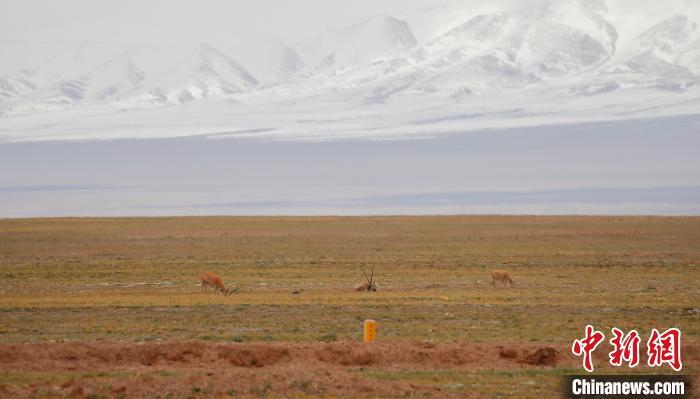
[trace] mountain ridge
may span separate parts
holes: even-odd
[[[689,16],[680,14],[651,24],[621,48],[618,33],[604,1],[554,0],[532,10],[481,12],[437,35],[419,43],[407,21],[387,14],[376,15],[312,39],[291,44],[278,37],[267,41],[264,53],[256,59],[236,55],[204,42],[179,46],[123,46],[90,42],[56,46],[41,44],[42,54],[24,62],[12,57],[24,44],[0,42],[0,50],[10,55],[6,65],[0,65],[0,131],[7,118],[40,116],[46,113],[118,113],[195,104],[218,109],[234,106],[254,107],[259,114],[225,122],[242,130],[259,128],[268,113],[258,107],[283,110],[290,120],[306,120],[314,107],[322,109],[328,104],[343,104],[336,119],[352,118],[340,115],[355,108],[363,118],[375,114],[371,119],[381,126],[391,125],[391,118],[379,122],[388,107],[439,113],[428,120],[458,120],[447,114],[468,105],[492,116],[514,108],[507,97],[539,99],[543,102],[570,99],[570,112],[594,107],[590,99],[599,98],[602,103],[622,104],[624,96],[629,96],[628,113],[634,116],[652,103],[661,115],[682,104],[697,101],[700,78],[700,28]],[[522,111],[529,115],[542,115],[542,111]],[[633,93],[646,91],[642,99]],[[368,106],[384,106],[373,111]],[[523,108],[538,108],[534,103]],[[606,110],[595,111],[602,116]]]

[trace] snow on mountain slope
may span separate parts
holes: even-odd
[[[273,84],[288,78],[301,70],[306,66],[305,62],[294,48],[278,37],[266,38],[258,41],[247,49],[236,49],[232,50],[240,59],[244,60],[244,64],[247,70],[254,72],[255,79],[262,84]]]
[[[605,8],[599,1],[554,2],[541,8],[521,13],[499,13],[478,15],[421,46],[393,57],[312,76],[313,92],[331,91],[339,87],[346,89],[364,86],[368,89],[364,92],[353,91],[339,96],[357,98],[366,103],[385,101],[392,96],[441,93],[444,97],[458,98],[470,94],[482,94],[500,90],[524,87],[542,80],[583,71],[604,63],[615,53],[617,34],[614,27],[605,19]]]
[[[138,87],[144,79],[143,71],[134,66],[131,62],[120,57],[103,63],[93,69],[72,78],[62,78],[58,76],[46,87],[36,90],[25,96],[18,99],[12,103],[12,111],[16,114],[29,114],[36,112],[56,111],[77,106],[84,103],[91,104],[97,104],[112,100],[122,93]]]
[[[215,132],[276,132],[285,137],[341,137],[377,134],[395,129],[402,134],[462,130],[531,121],[542,123],[586,117],[598,119],[649,116],[649,110],[661,115],[693,112],[700,98],[700,28],[687,14],[644,23],[633,35],[615,25],[616,18],[603,0],[543,0],[534,7],[505,9],[484,7],[438,17],[440,9],[410,13],[414,19],[427,14],[433,20],[449,21],[443,29],[419,23],[422,38],[419,42],[408,22],[389,15],[379,15],[292,45],[275,36],[250,47],[256,51],[236,51],[231,47],[202,44],[136,46],[89,43],[51,45],[0,41],[0,135],[15,137],[31,130],[36,136],[70,134],[71,129],[86,130],[68,122],[79,115],[90,115],[89,121],[110,121],[127,116],[153,128],[148,118],[178,120],[172,115],[184,114],[180,130],[167,123],[169,132],[200,134]],[[200,125],[197,115],[208,115],[212,124]],[[623,30],[626,34],[624,44],[618,40]],[[53,126],[50,133],[41,126]],[[464,16],[458,24],[455,15]]]
[[[679,91],[693,85],[700,79],[695,64],[697,57],[697,49],[694,50],[692,39],[698,35],[698,25],[686,16],[677,15],[656,24],[639,35],[617,58],[616,62],[606,68],[604,72],[619,83],[620,87],[654,86],[664,90]]]
[[[247,90],[257,85],[257,80],[242,66],[226,54],[206,44],[183,48],[163,47],[143,47],[128,49],[79,44],[65,49],[47,60],[40,70],[31,72],[38,79],[22,81],[15,77],[0,82],[2,90],[15,95],[6,95],[7,101],[0,108],[7,115],[22,115],[40,112],[57,111],[83,106],[105,105],[111,102],[118,106],[139,106],[177,104],[204,98],[229,95]]]
[[[144,71],[139,68],[129,59],[121,58],[103,63],[95,69],[86,74],[84,79],[91,89],[87,94],[87,97],[95,101],[101,101],[108,100],[130,90],[137,88],[144,81],[145,77]]]
[[[32,71],[21,71],[14,75],[9,75],[5,77],[0,77],[0,99],[6,99],[29,93],[36,90],[36,86],[32,81]]]
[[[689,44],[689,45],[678,54],[677,58],[678,64],[683,66],[693,73],[697,76],[700,76],[700,39],[698,39]]]
[[[533,81],[580,71],[605,61],[615,52],[615,43],[617,36],[615,30],[603,17],[604,10],[592,7],[596,2],[566,2],[565,8],[558,2],[527,14],[513,14],[509,13],[477,16],[461,26],[447,33],[428,45],[419,57],[423,59],[431,59],[430,53],[445,54],[450,61],[469,61],[472,56],[480,63],[485,59],[495,59],[499,61],[486,66],[484,70],[493,70],[501,75],[505,64],[510,70],[506,74],[514,77],[514,86],[532,83]],[[444,57],[437,64],[447,64]]]
[[[160,94],[171,103],[184,103],[192,100],[238,93],[249,89],[257,84],[257,80],[241,65],[225,54],[209,45],[200,44],[182,59],[175,62],[159,79],[155,87],[151,88],[150,93]]]
[[[638,37],[636,45],[638,52],[645,52],[669,63],[673,63],[678,55],[695,35],[698,29],[698,25],[686,16],[682,15],[678,15],[661,22],[652,27]]]
[[[417,42],[407,23],[388,15],[375,16],[339,31],[331,32],[304,43],[299,46],[301,53],[313,70],[319,70],[333,67],[337,69],[375,61],[379,59],[396,56],[415,46]]]
[[[598,1],[576,1],[572,3],[558,2],[546,8],[535,21],[526,21],[526,28],[518,47],[516,62],[525,70],[544,77],[557,76],[590,68],[608,59],[615,53],[617,36],[616,30],[605,18],[606,8]],[[513,42],[518,43],[515,37]]]
[[[115,46],[100,44],[81,43],[73,45],[51,45],[46,43],[2,42],[0,46],[0,51],[8,55],[1,60],[0,91],[0,99],[5,98],[6,103],[20,97],[24,96],[23,102],[36,104],[29,107],[29,112],[40,112],[46,109],[38,104],[44,102],[55,104],[77,101],[83,97],[84,83],[80,80],[81,75],[108,59],[118,54],[121,50]],[[0,102],[0,116],[3,109]],[[36,52],[26,51],[34,48]],[[55,109],[52,105],[47,109]]]

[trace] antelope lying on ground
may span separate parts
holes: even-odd
[[[231,290],[230,288],[226,288],[223,283],[221,278],[217,275],[210,272],[206,272],[201,275],[201,284],[203,293],[207,292],[209,286],[227,296],[238,290],[238,288]]]
[[[367,282],[356,286],[354,291],[377,291],[377,286],[373,279],[373,274],[374,268],[372,268],[371,273],[372,274],[368,277],[364,269],[362,267],[362,271],[364,275],[367,280]]]
[[[510,277],[509,273],[503,270],[494,270],[492,271],[491,272],[491,276],[492,280],[490,286],[494,287],[496,282],[499,281],[503,282],[505,284],[509,284],[512,288],[514,284],[511,277]]]

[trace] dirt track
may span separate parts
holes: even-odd
[[[187,396],[196,393],[208,396],[243,396],[308,394],[337,396],[360,395],[422,395],[429,392],[447,397],[451,393],[438,386],[420,386],[404,381],[379,380],[365,377],[362,373],[369,370],[401,371],[406,370],[441,369],[473,370],[478,369],[512,370],[526,367],[575,366],[576,360],[565,354],[566,348],[527,344],[492,344],[448,343],[438,344],[410,341],[395,341],[372,344],[351,342],[315,343],[269,343],[221,344],[194,342],[152,343],[49,343],[0,345],[0,371],[36,373],[64,371],[79,377],[62,382],[36,382],[22,385],[16,384],[0,386],[0,396],[10,397],[39,395],[84,396],[95,394],[111,397],[152,397],[159,395]]]

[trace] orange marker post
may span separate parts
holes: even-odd
[[[374,342],[376,338],[377,329],[376,322],[375,320],[368,319],[364,321],[364,342]]]

